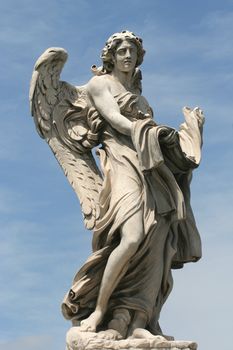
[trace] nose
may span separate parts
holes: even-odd
[[[131,50],[129,49],[126,50],[126,56],[125,54],[126,58],[131,58]]]

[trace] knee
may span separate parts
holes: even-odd
[[[127,251],[127,255],[130,257],[134,254],[135,254],[139,246],[143,239],[144,235],[144,230],[143,226],[142,213],[138,212],[124,223],[121,228],[121,240],[122,250]]]
[[[136,253],[137,249],[138,249],[139,243],[135,241],[129,241],[131,242],[126,242],[128,243],[127,247],[127,251],[130,256],[131,256]]]
[[[138,234],[133,235],[128,234],[127,237],[122,237],[122,239],[121,243],[129,256],[131,256],[135,254],[142,240],[142,234],[140,233]]]

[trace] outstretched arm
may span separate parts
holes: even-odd
[[[103,117],[105,119],[109,122],[112,127],[121,133],[127,135],[131,135],[132,122],[125,117],[125,116],[120,113],[120,109],[111,92],[109,84],[105,78],[106,77],[93,77],[87,85],[87,89],[90,96],[96,108]]]

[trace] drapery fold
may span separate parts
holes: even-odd
[[[121,272],[120,281],[116,287],[108,303],[109,321],[115,308],[127,308],[130,312],[141,311],[147,315],[147,328],[154,332],[158,321],[161,308],[172,288],[171,268],[181,268],[184,263],[198,260],[201,256],[201,244],[190,204],[190,185],[192,170],[199,165],[189,154],[183,152],[179,140],[179,134],[172,129],[165,126],[157,126],[151,118],[139,119],[134,119],[131,137],[120,134],[109,125],[105,130],[102,137],[102,147],[99,151],[100,162],[104,177],[103,187],[100,196],[100,218],[96,225],[93,236],[93,253],[76,275],[71,288],[65,297],[62,306],[63,315],[68,319],[81,320],[89,316],[95,307],[102,278],[109,255],[120,242],[120,228],[125,221],[139,210],[143,212],[144,238],[137,251]]]

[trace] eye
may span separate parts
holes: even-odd
[[[120,49],[116,52],[120,55],[124,55],[126,51],[126,49],[122,49],[124,48]]]

